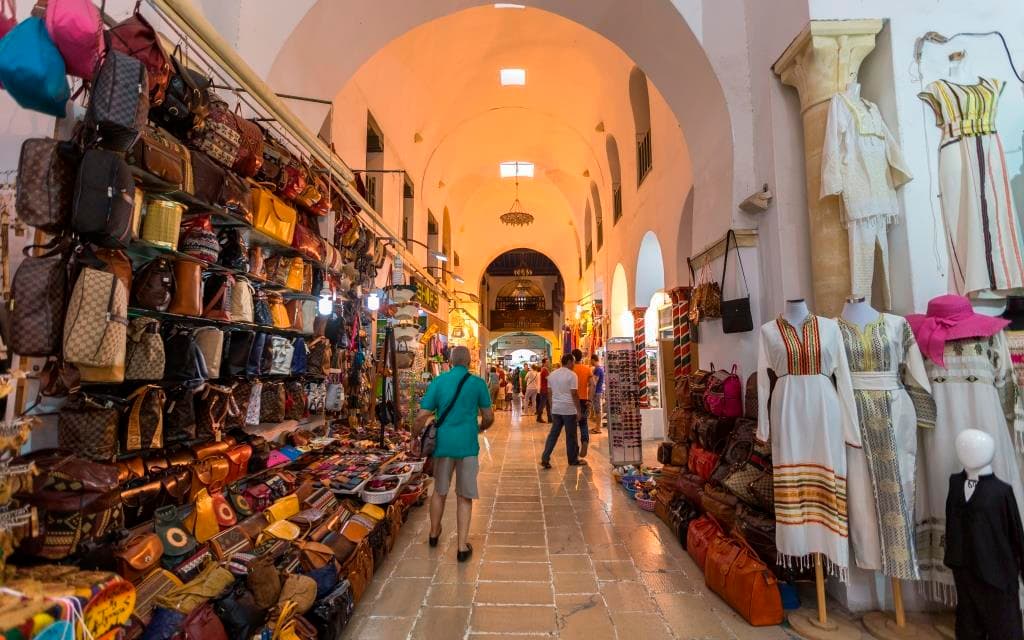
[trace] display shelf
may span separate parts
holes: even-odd
[[[290,329],[283,329],[272,326],[231,320],[221,320],[170,313],[134,307],[129,307],[128,312],[129,317],[150,317],[165,321],[179,322],[201,326],[210,326],[232,328],[242,328],[271,334],[295,337],[312,338],[313,335]]]
[[[639,408],[639,379],[635,348],[631,338],[612,338],[607,342],[605,360],[609,455],[612,465],[641,465],[643,449],[642,436],[642,420]]]

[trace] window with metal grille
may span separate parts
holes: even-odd
[[[637,136],[637,171],[638,175],[637,184],[639,187],[650,172],[652,168],[652,155],[651,132],[649,130]]]
[[[367,192],[367,200],[373,209],[379,212],[380,210],[378,206],[378,184],[379,176],[371,174],[363,174]]]
[[[614,184],[612,193],[613,197],[613,224],[618,222],[621,218],[623,214],[623,210],[622,189],[620,184]]]

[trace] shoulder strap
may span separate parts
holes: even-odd
[[[465,383],[471,376],[471,375],[468,371],[460,381],[456,389],[456,391],[451,401],[440,415],[438,419],[435,423],[435,428],[439,428],[449,414],[458,398]]]
[[[749,289],[740,254],[738,242],[733,229],[729,229],[726,238],[725,252],[723,260],[723,273],[721,284],[723,292],[726,285],[726,275],[729,253],[730,240],[736,249],[736,258],[743,278],[744,286],[747,290],[749,296]]]

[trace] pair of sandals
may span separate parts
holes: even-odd
[[[457,551],[457,562],[464,562],[468,560],[472,554],[473,548],[471,544],[467,542],[465,551],[461,550]],[[428,536],[428,542],[430,547],[434,548],[438,545],[440,537],[440,531],[437,536]]]

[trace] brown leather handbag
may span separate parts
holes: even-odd
[[[198,317],[202,315],[203,308],[202,283],[202,267],[200,263],[189,260],[177,260],[174,264],[174,273],[175,287],[173,297],[168,312],[177,314]]]
[[[749,546],[742,541],[720,535],[712,539],[706,555],[705,576],[707,586],[726,601],[752,626],[778,625],[783,621],[783,611],[780,593],[776,577]]]
[[[713,473],[718,464],[719,456],[705,449],[696,443],[693,443],[689,449],[688,464],[690,471],[698,475],[706,481],[710,480]]]
[[[686,473],[681,473],[677,479],[676,486],[679,492],[693,505],[698,506],[702,504],[702,497],[705,484],[705,480],[696,474],[690,472]]]
[[[162,553],[162,543],[159,537],[154,533],[144,533],[132,537],[117,547],[114,553],[117,563],[119,574],[127,580],[134,582],[146,575],[159,564]]]
[[[174,286],[174,268],[170,262],[163,258],[156,258],[145,265],[134,279],[131,298],[133,306],[156,311],[166,311],[171,303]]]
[[[125,160],[131,165],[142,169],[167,184],[170,188],[190,193],[194,191],[189,153],[185,146],[176,140],[168,133],[149,124],[131,149],[126,152]]]
[[[51,138],[30,138],[22,144],[19,162],[15,206],[17,217],[25,223],[49,233],[58,233],[67,227],[72,206],[78,164],[80,157],[72,143],[58,141]]]
[[[133,451],[141,449],[158,449],[163,447],[163,419],[166,394],[160,386],[154,385],[146,385],[136,390],[128,398],[131,402],[131,407],[128,414],[124,451]]]
[[[713,516],[706,514],[690,523],[687,531],[686,550],[698,566],[705,572],[707,554],[710,547],[716,539],[724,536],[723,530]]]
[[[724,529],[731,530],[736,520],[736,511],[738,500],[736,497],[723,490],[709,484],[705,486],[701,501],[701,505],[704,510],[715,517]]]
[[[146,68],[149,86],[150,106],[155,107],[162,103],[170,78],[172,68],[170,57],[161,45],[155,30],[139,11],[141,0],[136,2],[134,11],[132,15],[109,29],[111,48],[140,60]]]
[[[739,504],[736,513],[736,521],[731,531],[733,536],[743,539],[758,555],[768,566],[776,567],[778,556],[776,542],[776,524],[774,518],[767,514],[751,508],[743,504]]]
[[[669,439],[674,442],[681,443],[689,441],[691,437],[692,428],[694,420],[694,414],[693,410],[679,406],[677,406],[672,412],[669,417]]]

